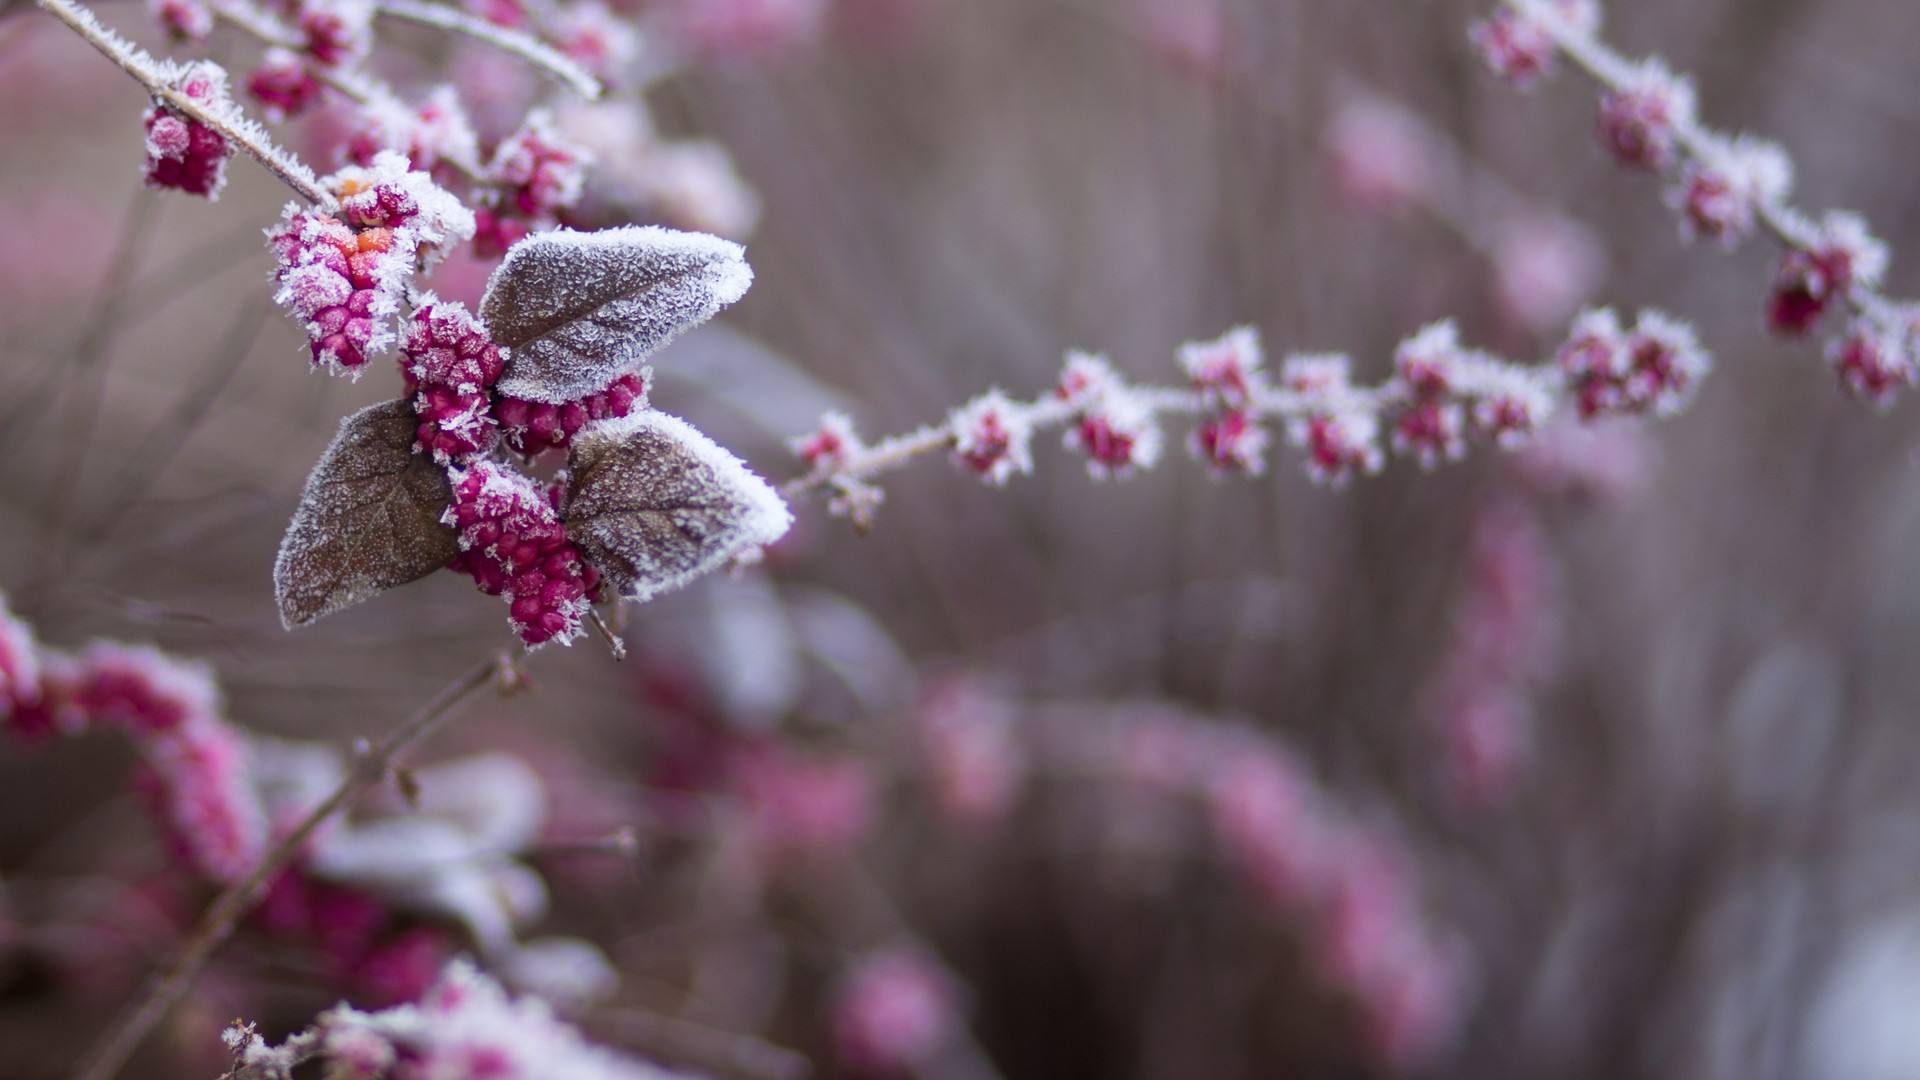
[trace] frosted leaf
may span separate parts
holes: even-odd
[[[681,419],[650,410],[588,426],[575,438],[569,462],[570,489],[564,517],[569,538],[585,552],[592,565],[628,599],[643,601],[678,587],[732,559],[779,539],[791,524],[791,515],[777,492],[737,458]]]
[[[429,458],[412,452],[417,421],[407,401],[397,400],[365,408],[344,420],[338,435],[311,473],[275,563],[274,580],[283,624],[291,629],[443,568],[459,551],[454,532],[439,520],[451,500],[447,480]]]
[[[551,403],[573,401],[599,390],[682,332],[706,320],[745,293],[753,278],[740,245],[711,236],[646,226],[583,233],[564,229],[532,235],[515,244],[490,278],[480,311],[495,341],[509,350],[500,390],[504,395]]]

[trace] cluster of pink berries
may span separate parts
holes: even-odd
[[[341,68],[357,64],[371,52],[373,37],[372,25],[375,8],[371,0],[291,0],[289,14],[299,32],[306,54],[319,64],[329,68]]]
[[[473,126],[453,87],[444,85],[430,92],[418,105],[409,105],[383,93],[360,106],[351,116],[343,150],[346,160],[366,166],[384,149],[404,154],[414,169],[431,173],[441,172],[442,164],[471,170],[479,157],[479,140]]]
[[[419,420],[415,447],[444,466],[490,450],[499,435],[489,414],[492,406],[491,389],[505,369],[502,354],[478,320],[462,304],[427,299],[415,309],[411,326],[401,346],[401,370]]]
[[[213,13],[207,5],[199,0],[149,0],[149,11],[171,39],[177,42],[203,39],[211,33],[214,23]]]
[[[226,181],[226,165],[234,150],[227,139],[207,123],[180,113],[157,101],[145,113],[146,149],[145,176],[148,186],[176,190],[211,199],[216,198]],[[207,112],[218,115],[232,111],[224,71],[215,64],[201,62],[179,69],[170,82],[182,96]]]
[[[503,988],[463,959],[448,964],[416,1002],[370,1013],[342,1004],[319,1016],[314,1027],[276,1048],[254,1033],[254,1026],[235,1021],[224,1036],[242,1076],[288,1076],[308,1061],[320,1060],[329,1076],[374,1077],[465,1077],[495,1080],[530,1080],[537,1077],[574,1077],[595,1080],[656,1080],[664,1074],[656,1067],[587,1043],[578,1031],[556,1018],[550,1006],[536,998],[511,999]]]
[[[11,614],[0,600],[0,724],[27,742],[101,729],[122,732],[138,747],[142,763],[137,783],[171,849],[195,872],[219,883],[236,880],[252,868],[264,849],[268,829],[248,779],[245,739],[222,718],[219,690],[205,666],[178,660],[150,648],[97,641],[76,655],[40,646],[30,628]]]
[[[250,920],[251,927],[269,939],[312,949],[328,981],[362,1004],[376,1007],[416,1000],[426,991],[455,951],[455,941],[442,927],[411,920],[381,898],[356,887],[319,880],[298,864],[274,878]]]
[[[483,592],[507,599],[511,626],[527,645],[539,645],[555,638],[568,642],[579,635],[599,585],[599,575],[568,538],[553,496],[542,492],[527,477],[490,461],[479,460],[466,467],[449,470],[453,498],[444,520],[457,531],[461,552],[452,567],[471,576]]]
[[[443,465],[460,463],[490,450],[502,438],[515,452],[530,457],[568,447],[576,434],[593,421],[624,417],[648,404],[648,370],[623,373],[605,387],[578,400],[558,403],[529,400],[499,393],[496,386],[504,368],[503,355],[477,319],[462,304],[425,297],[415,310],[412,325],[401,346],[401,369],[420,421],[416,448]]]
[[[1711,364],[1690,327],[1657,312],[1642,312],[1632,332],[1625,331],[1612,310],[1587,311],[1577,320],[1568,339],[1557,355],[1583,419],[1612,415],[1671,415],[1682,410]]]
[[[1188,343],[1180,347],[1176,357],[1202,407],[1202,419],[1188,440],[1191,452],[1218,473],[1260,474],[1265,469],[1265,456],[1270,440],[1266,430],[1255,421],[1259,395],[1265,390],[1264,353],[1256,329],[1239,326],[1213,341]]]
[[[288,206],[278,227],[269,232],[269,246],[278,260],[276,302],[289,310],[306,328],[313,365],[337,374],[359,375],[370,356],[395,342],[394,323],[403,306],[414,274],[473,233],[473,215],[423,173],[411,171],[398,154],[382,154],[370,168],[349,167],[329,178],[328,185],[340,195],[337,214]]]
[[[578,203],[583,190],[586,170],[592,160],[585,150],[562,136],[545,110],[534,110],[519,129],[499,143],[486,168],[485,206],[479,211],[476,251],[483,256],[497,255],[530,231],[554,225],[558,212]]]
[[[320,99],[323,87],[300,54],[276,45],[265,53],[261,62],[247,78],[247,90],[254,99],[259,102],[270,120],[281,121],[302,115]]]
[[[1777,333],[1799,337],[1813,331],[1837,305],[1852,308],[1855,318],[1830,342],[1826,354],[1844,387],[1879,404],[1920,377],[1920,307],[1886,300],[1879,292],[1889,261],[1887,249],[1855,214],[1836,211],[1814,220],[1786,204],[1792,180],[1792,160],[1779,145],[1750,137],[1724,135],[1700,123],[1693,84],[1654,58],[1635,63],[1611,51],[1597,36],[1600,9],[1592,0],[1507,0],[1504,9],[1473,27],[1472,38],[1495,71],[1523,85],[1549,70],[1558,55],[1572,56],[1606,87],[1599,106],[1599,137],[1623,166],[1660,175],[1668,181],[1668,202],[1680,215],[1683,234],[1714,239],[1731,248],[1764,224],[1785,247],[1767,304],[1768,322]]]
[[[1462,804],[1481,806],[1503,800],[1518,780],[1526,753],[1528,696],[1553,665],[1556,623],[1552,556],[1542,525],[1521,501],[1505,499],[1492,503],[1478,518],[1471,541],[1467,590],[1456,610],[1456,622],[1432,689],[1431,713],[1445,762],[1449,789]]]

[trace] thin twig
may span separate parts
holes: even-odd
[[[376,8],[378,14],[466,35],[520,57],[557,79],[588,100],[597,100],[603,93],[602,85],[596,77],[570,58],[531,36],[504,28],[451,6],[414,0],[380,0]]]
[[[167,71],[162,63],[100,23],[90,10],[70,0],[36,0],[41,8],[57,18],[141,84],[150,95],[173,111],[206,126],[247,153],[309,202],[329,211],[336,203],[323,188],[310,170],[289,153],[275,145],[264,130],[235,109],[231,113],[208,108],[172,85]]]
[[[107,1029],[105,1036],[74,1074],[75,1080],[113,1080],[143,1040],[182,997],[218,947],[230,937],[240,921],[259,902],[270,882],[299,856],[306,843],[322,824],[384,780],[398,756],[434,731],[467,698],[508,673],[511,663],[503,657],[480,664],[441,690],[431,701],[359,755],[344,781],[269,852],[247,877],[226,889],[212,903],[171,961],[149,977],[142,989]]]
[[[780,489],[783,496],[791,499],[820,489],[857,487],[879,474],[894,471],[923,456],[955,446],[956,434],[952,418],[938,425],[930,425],[853,450],[838,461],[824,461],[814,469],[785,483]],[[1250,419],[1297,419],[1328,409],[1329,398],[1266,388],[1255,395],[1246,411]],[[1126,389],[1152,416],[1198,416],[1208,411],[1201,392],[1176,387],[1130,386]],[[1011,401],[1008,405],[1033,432],[1059,427],[1080,417],[1082,408],[1049,393],[1029,402]],[[1347,387],[1332,404],[1378,412],[1403,401],[1407,395],[1391,382],[1377,387]],[[1534,368],[1550,390],[1564,387],[1564,376],[1555,366],[1539,365]]]

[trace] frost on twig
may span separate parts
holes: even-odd
[[[89,9],[70,0],[37,0],[42,8],[65,24],[142,85],[154,99],[170,113],[196,122],[231,145],[248,153],[311,203],[329,209],[334,202],[303,163],[274,143],[264,128],[247,116],[223,94],[213,97],[188,93],[181,85],[194,68],[219,70],[211,64],[181,66],[158,60],[99,22]]]
[[[380,0],[376,10],[381,15],[418,23],[466,35],[515,55],[562,82],[575,92],[590,100],[598,99],[603,91],[598,79],[570,57],[527,35],[497,25],[448,5],[410,0]]]
[[[1104,358],[1071,351],[1056,388],[1026,402],[993,389],[950,413],[946,421],[867,445],[844,415],[828,415],[817,430],[790,442],[808,470],[781,489],[790,497],[820,488],[834,492],[829,508],[865,529],[881,499],[869,480],[933,452],[948,450],[957,464],[994,486],[1032,470],[1031,439],[1042,429],[1065,428],[1065,446],[1082,454],[1094,478],[1122,477],[1153,466],[1161,455],[1160,416],[1194,417],[1187,445],[1192,455],[1220,474],[1258,475],[1272,441],[1266,426],[1277,421],[1288,442],[1302,451],[1312,479],[1334,487],[1384,466],[1388,448],[1429,468],[1461,458],[1474,437],[1508,448],[1526,443],[1558,410],[1572,409],[1584,420],[1605,416],[1670,416],[1684,407],[1712,364],[1688,325],[1656,311],[1643,311],[1630,329],[1609,309],[1582,314],[1550,364],[1520,365],[1463,344],[1451,320],[1431,324],[1399,343],[1390,377],[1371,387],[1354,382],[1350,358],[1340,354],[1293,354],[1270,377],[1257,332],[1246,326],[1178,350],[1186,386],[1130,385]]]
[[[681,419],[650,410],[589,426],[575,440],[569,462],[571,486],[564,514],[568,535],[625,599],[644,601],[778,540],[791,525],[791,515],[779,494],[740,460]]]
[[[555,403],[578,399],[601,389],[682,332],[705,321],[743,295],[753,280],[740,245],[704,234],[679,232],[651,226],[619,228],[587,233],[565,230],[536,234],[516,243],[490,278],[480,311],[495,341],[509,351],[501,392],[518,398]]]
[[[1474,26],[1470,37],[1494,71],[1522,86],[1551,71],[1558,59],[1569,60],[1602,88],[1597,130],[1607,150],[1623,167],[1660,176],[1685,237],[1710,237],[1729,249],[1758,229],[1770,233],[1784,250],[1768,297],[1767,314],[1773,331],[1786,336],[1807,336],[1837,308],[1850,309],[1854,317],[1827,341],[1826,356],[1844,387],[1876,404],[1888,403],[1895,392],[1920,380],[1920,304],[1891,299],[1881,292],[1889,253],[1858,215],[1839,210],[1815,218],[1788,203],[1793,167],[1786,150],[1765,140],[1717,132],[1700,120],[1694,83],[1655,57],[1635,61],[1615,51],[1599,37],[1600,9],[1596,0],[1501,0],[1500,9]]]
[[[289,628],[301,626],[388,589],[419,579],[447,565],[460,551],[453,531],[440,521],[451,500],[447,478],[429,457],[413,452],[417,420],[408,402],[400,399],[369,407],[348,417],[310,476],[275,563],[274,580],[282,621]]]

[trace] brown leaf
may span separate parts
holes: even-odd
[[[480,312],[494,340],[507,349],[505,373],[498,389],[511,396],[555,403],[577,400],[601,389],[682,332],[705,321],[743,295],[753,279],[740,245],[711,236],[646,226],[583,233],[563,229],[531,235],[514,244],[490,278]]]
[[[273,578],[283,624],[291,629],[443,568],[459,551],[454,531],[440,521],[451,499],[446,475],[428,457],[412,452],[417,420],[407,401],[398,400],[368,407],[344,419],[340,431],[311,474],[278,555]]]
[[[623,597],[642,601],[680,586],[742,554],[779,540],[792,520],[778,493],[737,458],[682,420],[650,409],[590,425],[574,438],[569,464],[570,489],[564,517],[568,534]]]

